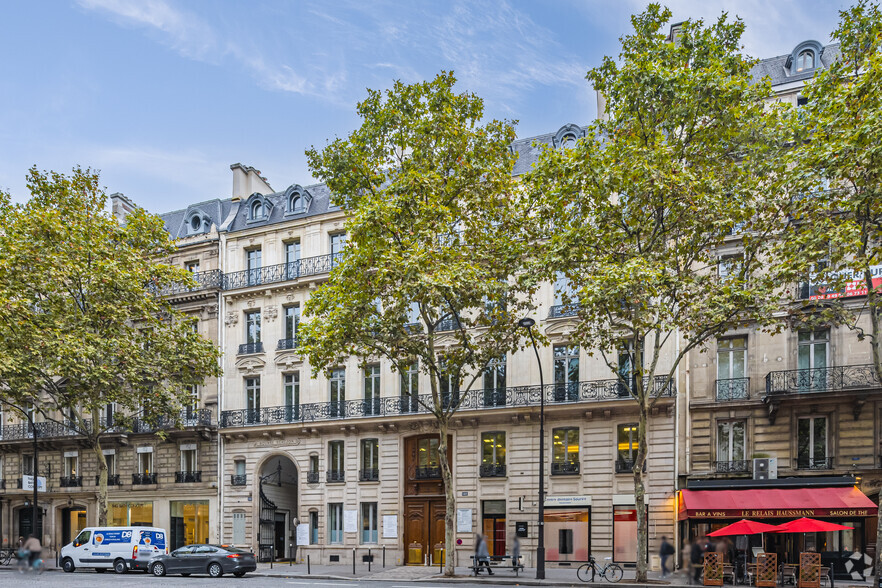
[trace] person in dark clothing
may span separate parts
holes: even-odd
[[[703,568],[703,559],[705,544],[697,539],[693,543],[690,551],[690,555],[694,570],[693,583],[698,584]]]
[[[475,550],[476,572],[477,576],[480,572],[481,566],[486,566],[489,575],[494,575],[490,567],[489,552],[485,539],[482,535],[478,534],[476,538]]]
[[[666,537],[662,535],[659,553],[661,564],[661,577],[665,577],[667,574],[667,559],[676,552],[673,545],[668,542]]]

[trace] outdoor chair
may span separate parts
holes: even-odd
[[[796,567],[791,565],[782,564],[780,567],[780,583],[783,585],[789,584],[796,585],[796,580],[797,576],[796,571]]]

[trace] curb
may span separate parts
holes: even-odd
[[[441,576],[409,579],[399,578],[348,577],[322,574],[275,574],[256,572],[249,572],[248,576],[261,577],[290,578],[306,578],[318,580],[333,580],[355,582],[367,581],[372,582],[425,583],[444,583],[451,584],[480,582],[482,578],[477,578],[473,576],[459,576],[450,578]],[[607,583],[586,583],[579,581],[571,581],[539,580],[524,578],[492,578],[482,577],[485,582],[490,585],[552,586],[584,586],[590,588],[609,588],[613,585]],[[644,584],[630,583],[623,583],[615,584],[616,587],[627,588],[647,588],[647,586],[664,586],[668,588],[694,588],[694,585],[678,584],[661,584],[657,581]]]

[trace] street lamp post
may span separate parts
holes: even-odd
[[[535,324],[535,319],[526,317],[519,320],[518,325],[527,330],[535,353],[539,369],[540,383],[540,428],[539,451],[539,495],[538,518],[538,533],[536,571],[536,579],[545,579],[545,556],[544,533],[544,502],[545,498],[544,471],[545,464],[544,435],[544,381],[541,360],[539,356],[538,349],[533,333],[532,328]]]

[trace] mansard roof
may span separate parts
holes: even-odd
[[[761,60],[752,68],[751,75],[754,81],[758,81],[765,77],[769,78],[773,87],[793,82],[807,80],[811,78],[818,70],[828,67],[841,57],[840,43],[829,44],[825,46],[816,41],[808,40],[800,43],[790,53]],[[815,67],[799,72],[794,66],[799,56],[805,49],[815,52]]]

